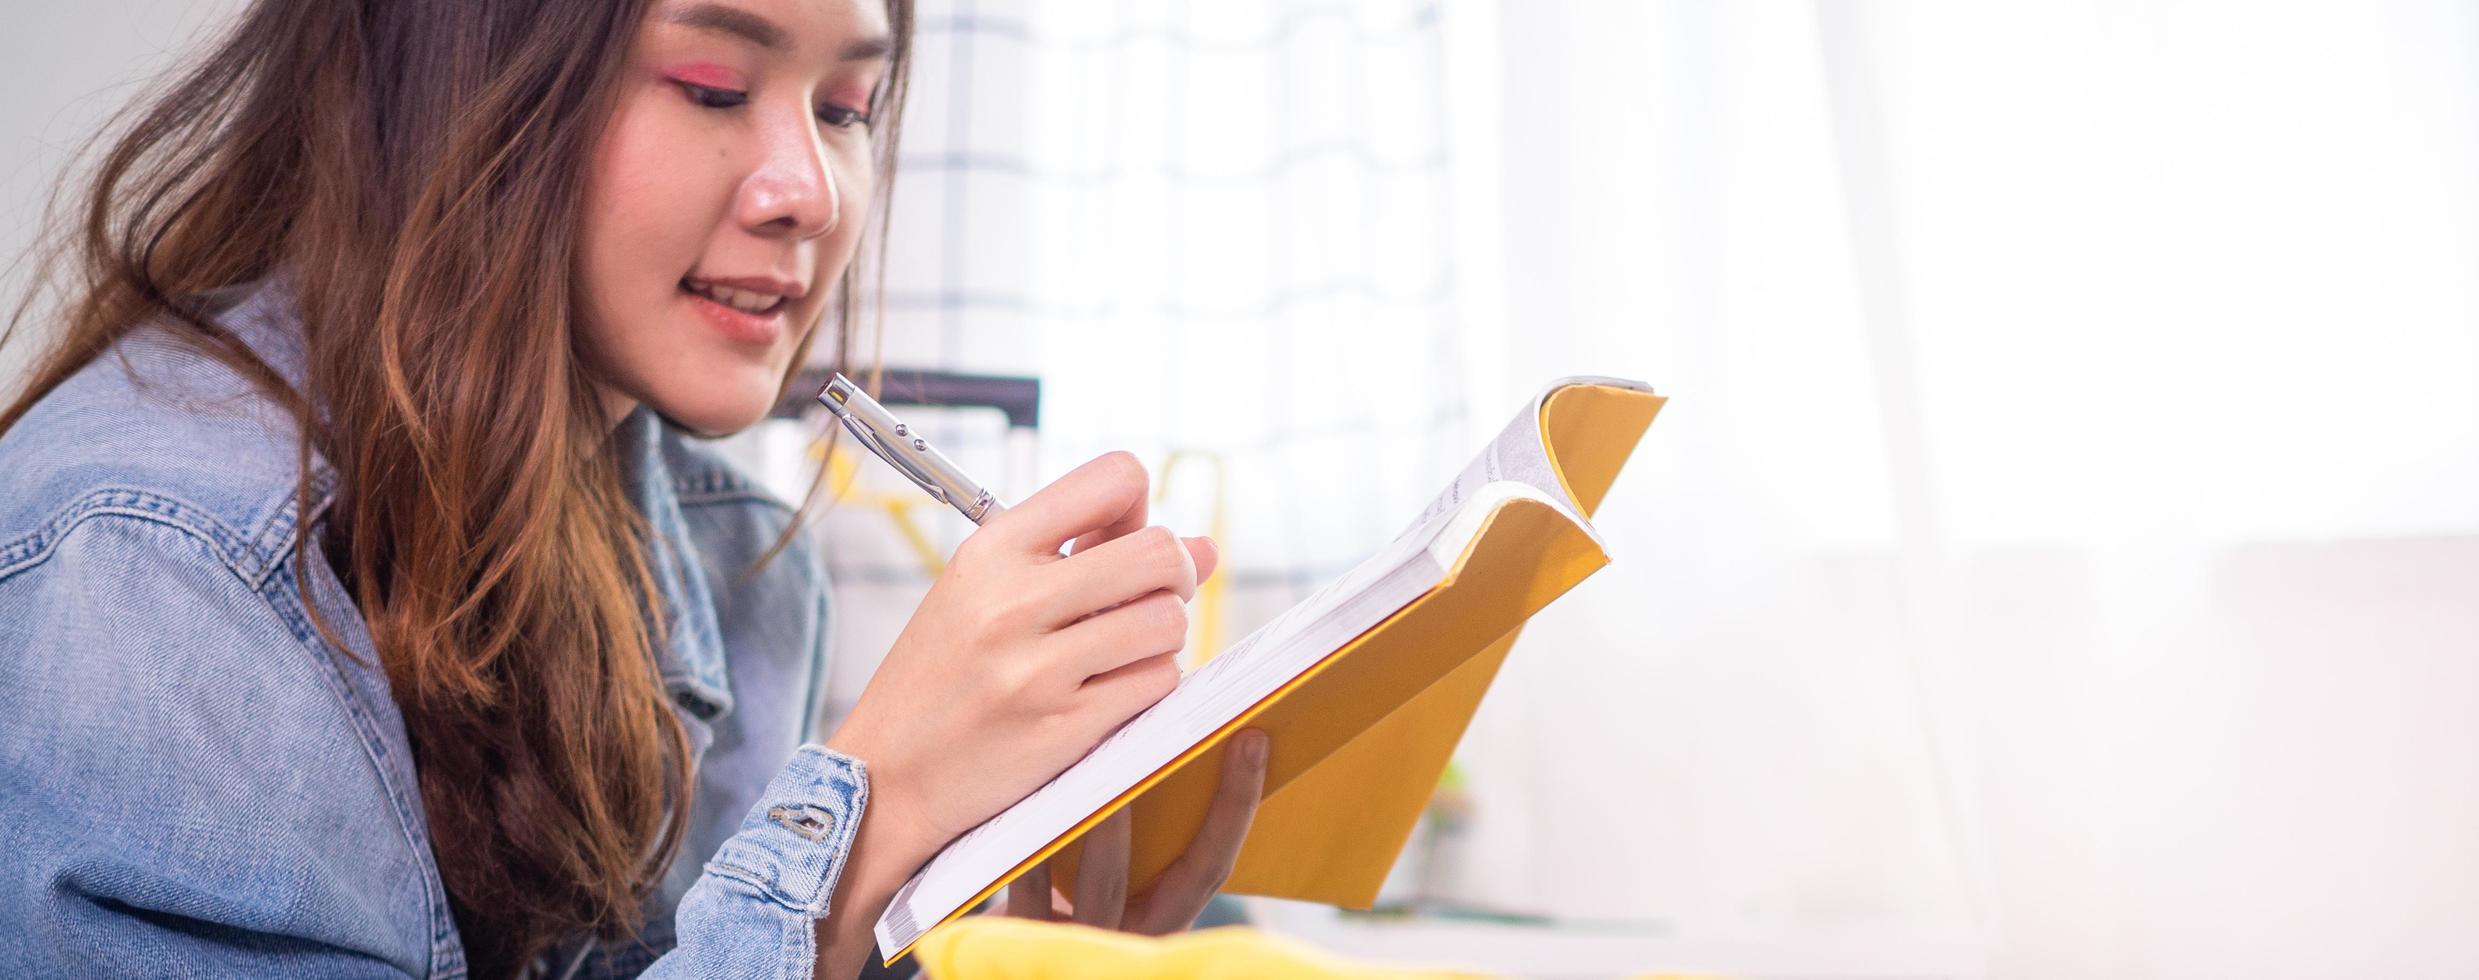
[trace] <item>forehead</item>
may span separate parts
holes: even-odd
[[[659,0],[648,13],[648,23],[665,29],[697,33],[735,40],[768,51],[837,57],[847,60],[883,54],[871,43],[885,38],[890,29],[884,0]]]

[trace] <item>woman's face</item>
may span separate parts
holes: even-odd
[[[694,431],[718,435],[763,419],[805,334],[819,322],[831,288],[853,256],[875,184],[869,114],[887,64],[889,28],[880,0],[657,0],[635,38],[616,110],[592,163],[583,218],[582,294],[585,354],[611,382],[607,400],[616,409],[640,402]]]

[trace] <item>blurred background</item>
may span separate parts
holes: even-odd
[[[1258,921],[1342,952],[1562,977],[1668,970],[1821,977],[2479,976],[2479,7],[2467,2],[1696,2],[923,0],[877,358],[890,367],[1038,381],[1037,425],[970,408],[908,413],[1016,497],[1103,450],[1134,449],[1156,469],[1161,521],[1218,535],[1227,558],[1198,647],[1234,641],[1386,540],[1547,380],[1578,372],[1640,378],[1672,398],[1598,515],[1616,562],[1533,621],[1491,693],[1376,915],[1252,900]],[[22,248],[75,145],[238,2],[96,0],[22,8],[2,45],[0,247]],[[836,711],[851,702],[964,524],[865,460],[819,527],[836,581]],[[787,495],[804,489],[819,419],[772,422],[730,447]]]

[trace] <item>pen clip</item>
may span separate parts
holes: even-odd
[[[953,505],[948,492],[934,481],[911,460],[885,443],[862,421],[853,415],[837,411],[836,416],[863,445],[889,463],[938,501]]]

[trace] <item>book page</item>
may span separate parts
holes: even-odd
[[[1576,384],[1600,385],[1650,391],[1649,386],[1630,380],[1588,376],[1560,378],[1544,387],[1414,521],[1415,527],[1443,512],[1462,507],[1482,488],[1500,480],[1518,483],[1537,489],[1546,500],[1587,531],[1598,545],[1604,543],[1567,492],[1542,437],[1542,412],[1550,396],[1561,388]]]

